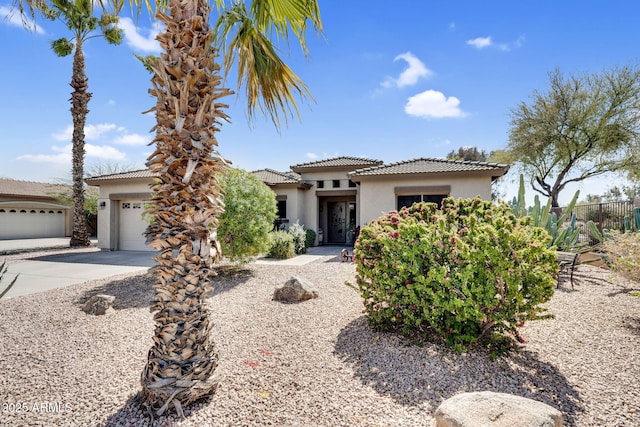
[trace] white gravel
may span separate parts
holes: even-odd
[[[209,300],[215,325],[215,338],[220,354],[220,385],[213,397],[190,408],[184,421],[173,416],[159,418],[153,426],[431,426],[435,409],[443,400],[460,392],[488,390],[526,396],[549,404],[563,411],[565,426],[640,426],[640,298],[629,293],[640,285],[622,282],[603,270],[581,265],[574,291],[565,283],[548,304],[556,319],[530,323],[522,329],[527,344],[513,357],[491,361],[485,354],[456,354],[435,345],[410,346],[395,336],[374,332],[366,324],[359,295],[343,283],[354,280],[355,266],[326,258],[303,266],[253,265],[237,275],[218,276],[215,293]],[[0,301],[0,426],[141,426],[152,425],[135,403],[140,379],[154,328],[148,302],[152,297],[150,276],[130,274],[32,295]],[[297,304],[285,304],[270,300],[274,289],[293,275],[303,276],[318,286],[320,298]],[[116,295],[115,312],[102,316],[90,316],[81,311],[80,306],[96,292]]]

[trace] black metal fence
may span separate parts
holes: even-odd
[[[634,200],[628,200],[628,201],[578,205],[574,207],[573,211],[576,215],[576,226],[581,229],[580,235],[582,240],[589,235],[587,224],[589,220],[593,222],[600,231],[605,230],[614,230],[625,231],[625,221],[628,221],[626,226],[630,226],[632,230],[636,231],[634,223]]]

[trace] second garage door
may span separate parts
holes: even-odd
[[[153,249],[145,244],[146,240],[144,233],[148,225],[147,221],[143,218],[144,210],[144,202],[140,200],[125,200],[119,202],[119,239],[118,250],[152,251]]]

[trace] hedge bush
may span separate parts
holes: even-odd
[[[279,230],[270,233],[271,246],[268,253],[268,257],[279,259],[287,259],[292,257],[295,255],[294,242],[293,236],[289,233],[285,231]]]
[[[315,241],[316,237],[316,233],[315,231],[311,229],[307,229],[306,231],[305,229],[305,244],[306,248],[308,248],[314,246]]]
[[[271,189],[266,185],[253,173],[239,169],[228,168],[222,173],[218,174],[217,179],[219,180],[224,197],[225,209],[219,218],[218,229],[218,236],[222,246],[222,251],[224,255],[237,264],[242,264],[267,251],[270,247],[269,234],[273,226],[273,222],[277,215],[277,205],[275,195]]]
[[[555,251],[546,247],[551,237],[542,228],[530,226],[531,218],[517,219],[506,204],[497,205],[478,199],[447,199],[443,200],[441,210],[434,203],[421,203],[389,213],[362,228],[356,246],[356,287],[362,296],[368,323],[379,330],[396,331],[415,338],[442,340],[457,349],[482,345],[499,352],[516,346],[515,341],[523,341],[517,330],[525,321],[548,317],[541,305],[552,297],[556,281],[557,264]]]

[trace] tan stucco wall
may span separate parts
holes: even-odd
[[[301,188],[287,187],[276,187],[271,188],[277,196],[286,196],[287,207],[286,208],[288,221],[286,224],[286,228],[298,220],[303,225],[304,207],[304,192]]]
[[[359,193],[359,225],[364,225],[378,218],[385,213],[396,208],[396,196],[394,191],[395,187],[414,186],[430,186],[451,185],[450,196],[456,198],[472,198],[478,196],[483,199],[491,200],[491,178],[487,176],[474,176],[469,178],[460,178],[452,177],[436,179],[400,179],[384,181],[378,180],[368,180],[361,182]]]

